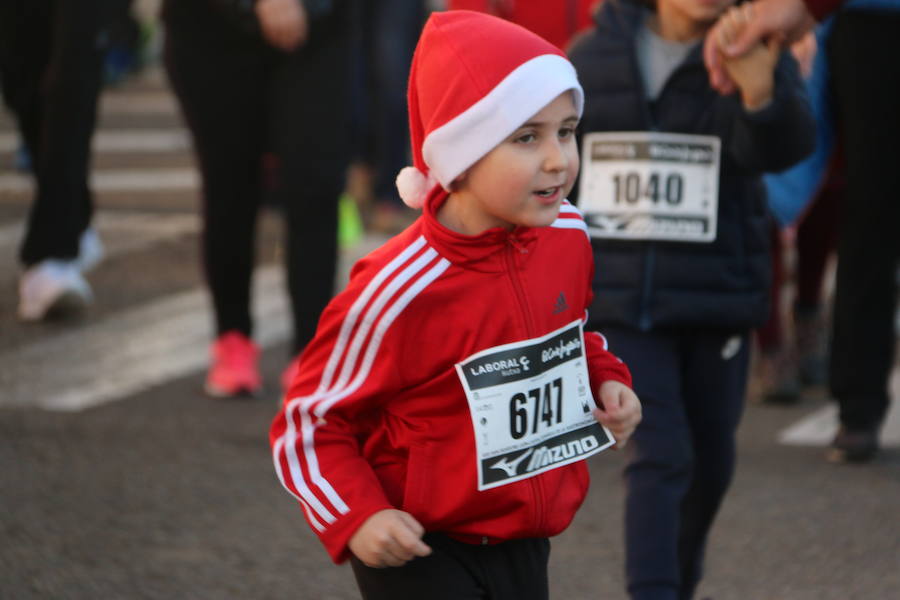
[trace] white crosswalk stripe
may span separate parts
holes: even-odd
[[[195,190],[199,188],[199,177],[195,170],[191,168],[181,169],[113,169],[93,172],[90,179],[92,188],[97,193],[113,192],[154,191],[172,191]],[[0,175],[0,192],[30,192],[33,188],[33,180],[29,175],[18,173]]]
[[[193,290],[167,297],[113,316],[84,330],[75,330],[48,338],[0,357],[6,373],[16,374],[11,380],[0,382],[4,390],[0,407],[26,406],[61,411],[75,411],[122,399],[151,387],[206,368],[208,359],[207,348],[212,336],[210,311],[205,290]],[[262,347],[268,347],[285,340],[290,330],[281,268],[269,267],[257,271],[254,289],[254,314],[257,324],[255,338]],[[45,371],[48,364],[53,366],[52,377]]]
[[[164,241],[178,238],[187,234],[197,233],[200,228],[199,216],[192,213],[169,213],[109,211],[101,210],[96,213],[93,224],[103,242],[107,257],[140,250]],[[22,221],[0,226],[0,256],[13,257],[24,232],[24,225]]]
[[[95,134],[92,140],[92,148],[94,152],[113,153],[164,153],[190,150],[190,138],[188,133],[182,129],[158,130],[136,129],[119,129],[115,131],[100,131]],[[0,133],[0,152],[12,153],[19,148],[20,142],[19,136],[12,132]]]
[[[27,406],[52,410],[75,411],[126,398],[145,389],[205,369],[208,359],[208,345],[212,337],[211,314],[207,292],[202,288],[165,297],[111,316],[90,326],[47,337],[27,346],[0,354],[0,408]],[[165,240],[197,232],[199,225],[196,215],[100,212],[95,222],[110,256],[145,249]],[[291,329],[282,267],[277,265],[259,268],[254,275],[253,303],[256,341],[264,349],[286,341]],[[341,253],[338,286],[343,285],[355,260],[384,242],[384,237],[367,236],[361,243]],[[0,251],[17,240],[23,226],[18,223],[0,228]]]
[[[838,423],[838,413],[836,404],[830,404],[805,417],[778,433],[778,441],[783,444],[801,446],[825,446],[829,444],[836,434]],[[900,447],[900,369],[895,369],[892,375],[890,388],[894,399],[883,424],[880,439],[883,446],[888,447]]]
[[[100,104],[100,110],[102,114],[109,115],[136,114],[143,115],[176,115],[178,110],[175,98],[166,91],[126,92],[116,91],[111,93],[107,93],[102,96]]]

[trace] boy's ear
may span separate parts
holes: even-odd
[[[468,176],[468,169],[460,174],[457,178],[453,180],[450,185],[450,191],[453,192],[458,191],[462,184],[464,184]]]

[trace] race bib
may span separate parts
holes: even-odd
[[[718,137],[654,132],[596,132],[584,135],[582,154],[583,161],[579,192],[579,205],[592,237],[601,239],[656,240],[691,242],[710,242],[715,239],[718,207],[718,182],[720,159],[720,141]]]
[[[613,436],[596,422],[591,412],[595,405],[589,383],[581,322],[576,320],[567,326],[541,337],[496,347],[479,352],[455,365],[467,397],[474,429],[477,455],[478,489],[485,490],[531,477],[543,472],[586,458],[614,444]]]

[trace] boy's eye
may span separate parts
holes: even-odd
[[[536,140],[536,135],[533,133],[525,133],[517,137],[513,140],[518,143],[530,143]]]
[[[565,139],[571,137],[574,133],[575,129],[572,127],[564,127],[559,130],[558,134],[560,138]]]

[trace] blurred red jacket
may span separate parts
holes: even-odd
[[[821,20],[837,9],[843,2],[842,0],[804,0],[810,12],[819,20]]]
[[[591,26],[593,11],[602,0],[448,0],[447,9],[464,9],[484,12],[498,16],[518,24],[536,33],[565,51],[569,42],[576,33]]]

